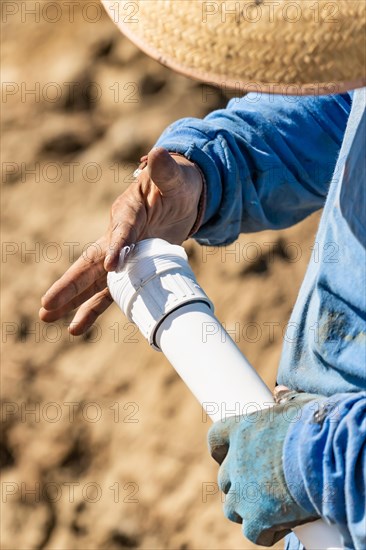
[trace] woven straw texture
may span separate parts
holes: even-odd
[[[250,1],[150,0],[102,0],[108,13],[124,34],[149,55],[178,72],[208,82],[250,90],[261,89],[291,93],[307,93],[313,91],[320,93],[334,93],[348,88],[366,85],[366,0],[254,0]]]

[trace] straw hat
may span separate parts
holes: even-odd
[[[247,91],[255,90],[293,94],[316,93],[334,93],[366,85],[366,0],[253,0],[249,1],[219,0],[211,1],[189,0],[102,0],[108,13],[124,34],[146,53],[160,62],[178,72],[202,81]]]

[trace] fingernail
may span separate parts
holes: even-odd
[[[140,175],[142,171],[143,170],[139,168],[137,169],[133,172],[133,176],[134,178],[138,178],[139,174]]]
[[[118,264],[116,270],[117,273],[121,271],[122,270],[126,260],[129,255],[133,250],[135,248],[135,244],[131,244],[130,246],[126,246],[122,248],[119,255],[119,259]]]

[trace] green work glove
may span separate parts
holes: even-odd
[[[292,497],[286,482],[282,465],[283,447],[288,429],[301,417],[301,409],[310,402],[314,400],[314,412],[318,402],[325,399],[318,395],[292,392],[287,392],[279,403],[270,408],[239,417],[230,417],[225,420],[216,422],[209,431],[208,437],[210,452],[213,458],[221,465],[218,479],[220,488],[226,495],[224,506],[224,512],[227,518],[242,525],[243,534],[254,543],[266,546],[271,546],[286,535],[294,527],[316,519],[298,505]]]

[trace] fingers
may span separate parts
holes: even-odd
[[[61,309],[90,287],[105,274],[103,263],[105,244],[105,238],[100,240],[89,246],[79,259],[73,264],[59,280],[54,283],[42,298],[41,302],[44,309],[50,311]]]
[[[223,421],[219,421],[214,424],[210,429],[208,433],[208,441],[209,451],[212,457],[217,462],[221,465],[225,458],[228,452],[229,448],[230,439],[232,430],[235,426],[237,422],[237,417],[230,417]]]
[[[125,246],[129,246],[137,242],[141,236],[146,220],[146,211],[141,197],[136,196],[128,197],[124,194],[117,199],[112,208],[111,219],[108,235],[108,248],[104,263],[104,268],[107,272],[116,270],[118,264],[120,251]]]
[[[103,290],[106,286],[106,275],[104,272],[103,276],[96,281],[86,290],[80,294],[76,296],[67,303],[61,306],[60,308],[52,310],[47,310],[43,307],[40,309],[39,314],[40,319],[45,322],[53,322],[61,318],[69,313],[78,307],[84,302],[97,293]]]
[[[231,487],[231,481],[229,473],[228,465],[227,461],[224,461],[221,466],[219,470],[218,479],[218,484],[220,489],[224,494],[228,493]]]
[[[148,156],[148,161],[147,170],[150,177],[154,184],[158,187],[162,194],[168,194],[177,189],[180,185],[181,169],[179,165],[171,156],[168,151],[160,147],[161,148],[156,148],[151,151]]]
[[[129,222],[118,222],[110,229],[110,242],[107,255],[104,262],[104,267],[105,271],[116,271],[119,261],[121,249],[126,246],[130,246],[134,244],[138,241],[138,235],[137,228]]]
[[[82,305],[77,312],[73,320],[70,324],[69,331],[72,335],[78,336],[86,332],[93,324],[96,320],[110,305],[114,301],[110,294],[108,288],[105,288],[104,290],[96,294]]]
[[[230,489],[225,499],[225,502],[223,508],[224,513],[225,517],[231,521],[236,523],[241,524],[243,520],[237,510],[239,508],[241,495],[240,494],[240,487],[237,483],[235,488],[235,486]]]

